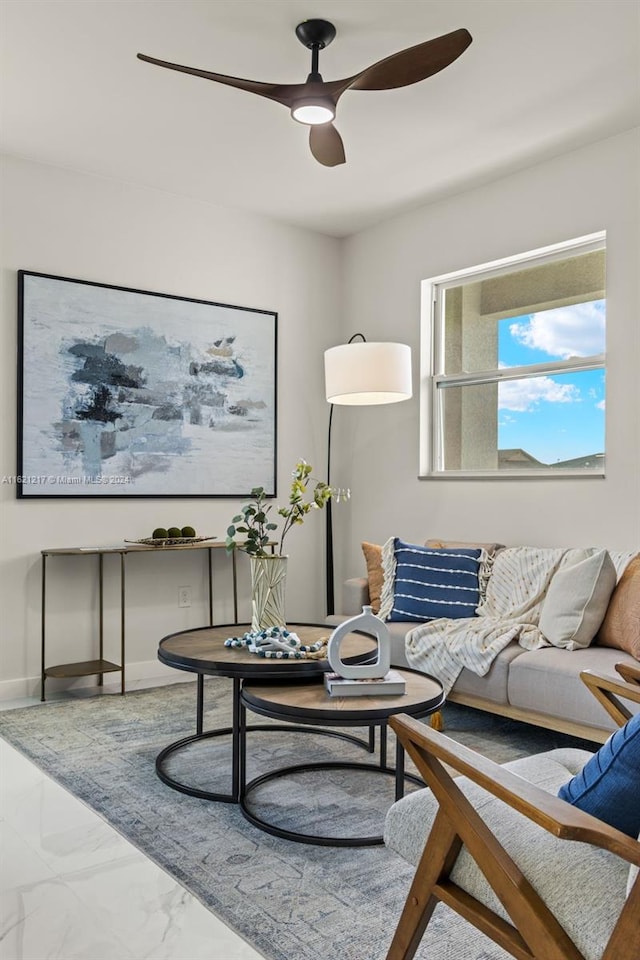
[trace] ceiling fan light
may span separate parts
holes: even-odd
[[[330,122],[335,118],[335,109],[330,101],[320,101],[316,99],[304,99],[296,102],[291,110],[291,114],[294,119],[302,124],[311,125],[318,125]]]

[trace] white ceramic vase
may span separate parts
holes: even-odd
[[[276,626],[286,627],[285,609],[286,579],[288,556],[269,555],[265,557],[250,557],[252,588],[252,619],[251,628],[253,632]]]

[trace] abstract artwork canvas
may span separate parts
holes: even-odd
[[[19,334],[18,461],[17,497],[242,497],[259,485],[274,496],[276,467],[276,385],[277,313],[268,311],[88,282],[26,271],[18,271]]]

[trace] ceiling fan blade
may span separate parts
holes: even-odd
[[[403,50],[376,63],[357,74],[348,85],[349,89],[370,90],[392,89],[407,86],[427,78],[444,69],[459,57],[473,41],[469,32],[463,28],[442,36]]]
[[[161,60],[139,53],[137,57],[146,62],[177,71],[204,78],[260,95],[269,99],[274,100],[287,106],[291,106],[291,91],[297,88],[293,86],[268,83],[233,77],[208,71],[202,69],[185,66]]]
[[[312,153],[316,160],[326,166],[335,166],[345,163],[345,153],[342,138],[332,122],[316,125],[310,127],[309,145]]]

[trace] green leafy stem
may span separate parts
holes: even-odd
[[[227,529],[226,548],[229,552],[239,547],[252,556],[263,557],[270,555],[265,548],[274,540],[274,533],[278,528],[278,524],[269,518],[274,505],[269,503],[263,487],[252,488],[249,501],[242,507],[239,514],[233,517],[231,524]],[[313,467],[301,459],[293,471],[288,505],[277,508],[277,514],[284,519],[280,535],[278,554],[282,554],[285,538],[294,525],[301,525],[309,512],[323,509],[333,496],[337,501],[350,498],[349,490],[336,489],[321,481],[316,481],[312,491],[307,495],[309,485],[315,481],[311,475]],[[244,535],[244,540],[240,541],[235,540],[238,534]]]

